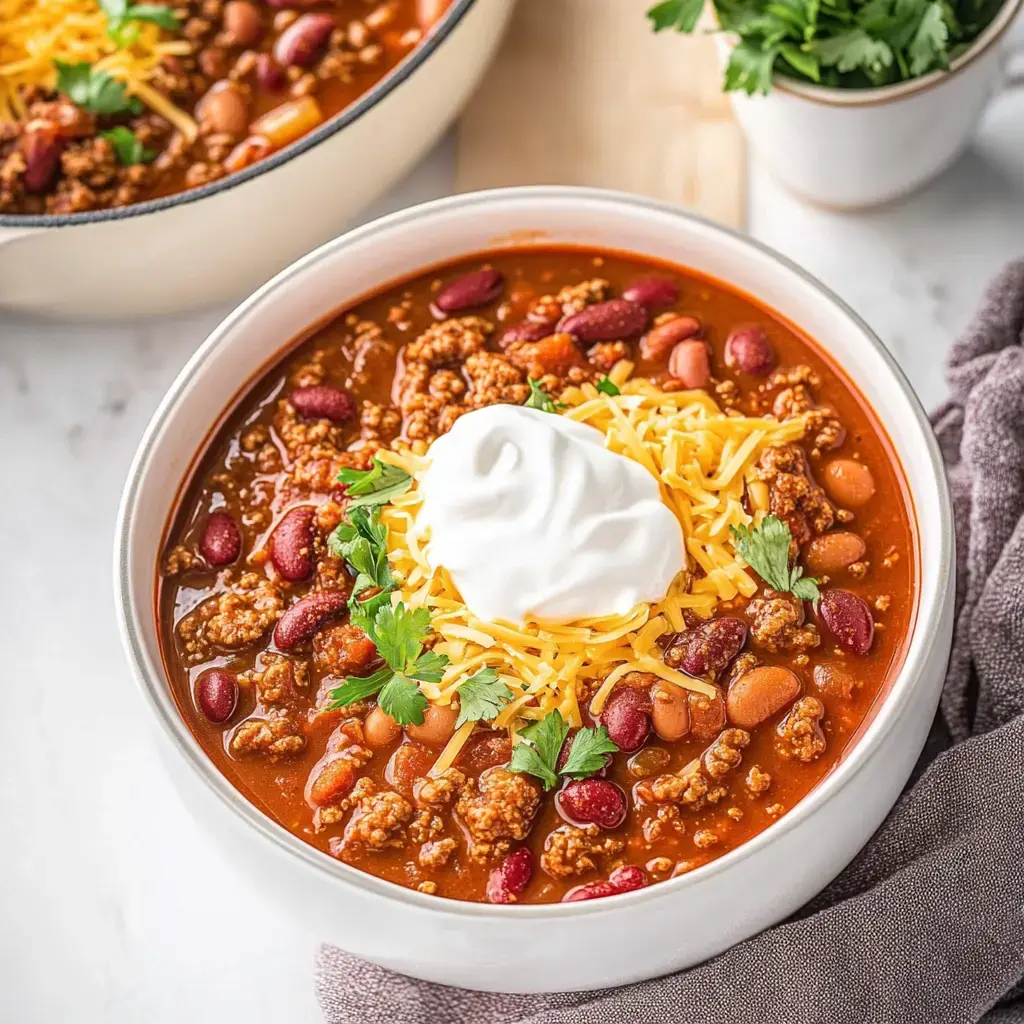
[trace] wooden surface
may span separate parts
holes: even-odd
[[[654,35],[644,12],[653,0],[520,0],[502,49],[460,121],[456,184],[459,191],[518,184],[578,184],[622,189],[678,203],[727,224],[742,227],[745,212],[745,160],[742,140],[722,90],[714,43],[709,36],[684,37],[672,31]]]

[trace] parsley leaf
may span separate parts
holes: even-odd
[[[383,667],[369,676],[363,677],[347,677],[342,685],[329,691],[330,702],[327,706],[327,710],[338,710],[358,701],[374,695],[393,677],[393,673],[389,667]]]
[[[603,726],[595,728],[582,728],[575,735],[566,761],[561,770],[561,774],[576,779],[585,778],[601,770],[605,763],[608,755],[616,753],[619,748],[610,738],[607,729]]]
[[[704,6],[704,0],[662,0],[646,12],[655,32],[672,29],[688,33],[694,29]]]
[[[774,590],[781,592],[791,592],[801,600],[818,600],[817,580],[809,577],[803,579],[803,568],[799,565],[790,566],[790,550],[792,536],[788,525],[774,515],[767,515],[759,526],[752,530],[744,525],[730,528],[740,555],[749,566]]]
[[[176,31],[180,26],[180,20],[171,7],[160,4],[143,3],[130,5],[127,10],[127,17],[132,20],[153,23],[168,31]]]
[[[596,390],[600,393],[613,397],[621,394],[621,390],[609,377],[605,376],[596,384]]]
[[[155,158],[156,153],[142,145],[132,131],[124,126],[117,126],[109,130],[101,132],[101,136],[110,142],[120,163],[124,165],[133,165],[149,162]]]
[[[725,72],[725,91],[740,90],[751,96],[757,93],[766,94],[770,91],[774,62],[780,51],[780,47],[776,45],[764,50],[759,49],[749,43],[741,42],[731,52]]]
[[[138,38],[140,21],[154,23],[166,31],[175,32],[180,26],[180,20],[171,8],[165,5],[148,3],[133,5],[126,0],[99,0],[99,5],[107,16],[108,24],[108,34],[120,48],[128,47]]]
[[[424,719],[423,714],[428,705],[428,701],[415,683],[401,674],[396,673],[385,683],[378,696],[378,704],[383,711],[401,725],[421,725]]]
[[[813,46],[813,52],[820,64],[827,67],[833,66],[841,73],[862,69],[866,72],[881,73],[892,64],[893,56],[892,49],[884,41],[872,39],[863,29],[856,28],[830,38],[816,42]]]
[[[411,610],[401,602],[393,605],[389,602],[378,609],[374,620],[373,635],[378,651],[395,673],[404,672],[409,665],[416,661],[422,648],[422,641],[430,630],[430,615],[426,608]]]
[[[548,713],[542,720],[519,731],[520,742],[514,747],[509,765],[509,770],[531,774],[540,779],[548,791],[558,782],[557,764],[560,751],[568,733],[568,725],[556,709]]]
[[[125,113],[141,113],[142,105],[136,98],[127,96],[124,84],[105,71],[94,71],[88,62],[69,63],[54,61],[57,72],[56,88],[70,99],[75,105],[100,115],[113,115]]]
[[[341,469],[336,480],[346,486],[347,508],[349,512],[356,508],[383,505],[409,490],[412,484],[412,477],[406,472],[375,457],[370,470]]]
[[[949,30],[943,16],[943,9],[940,3],[934,2],[929,4],[908,47],[911,75],[920,75],[936,68],[948,69],[947,49],[949,40]]]
[[[532,378],[528,378],[528,384],[530,388],[530,395],[524,404],[526,408],[531,408],[550,413],[557,413],[559,404],[540,386],[539,382]]]
[[[448,657],[431,651],[425,651],[417,656],[415,660],[409,667],[407,671],[411,677],[421,681],[436,684],[440,683],[441,679],[448,664]]]
[[[505,684],[500,681],[496,671],[490,668],[481,668],[462,682],[457,690],[461,707],[454,727],[458,728],[466,722],[492,720],[506,703],[512,699],[512,693]]]

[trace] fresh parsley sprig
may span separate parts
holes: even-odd
[[[180,26],[180,20],[171,7],[161,4],[132,4],[125,0],[99,0],[100,6],[108,18],[108,35],[118,46],[123,48],[131,45],[139,36],[139,23],[146,22],[152,23],[169,32],[176,32]]]
[[[553,397],[541,387],[540,382],[532,378],[528,378],[527,382],[530,388],[530,394],[525,403],[525,407],[549,413],[557,413],[562,404],[555,401]]]
[[[337,476],[337,481],[346,486],[347,508],[349,512],[357,508],[384,505],[409,490],[412,485],[412,477],[404,471],[388,463],[383,462],[375,456],[370,470],[342,469]]]
[[[353,589],[353,597],[357,598],[364,591],[372,587],[386,593],[394,588],[395,580],[391,570],[387,552],[387,527],[380,522],[380,508],[375,506],[351,509],[346,520],[342,521],[328,537],[327,546],[330,554],[347,562],[356,573]]]
[[[137,99],[128,95],[124,84],[106,71],[93,69],[89,62],[68,63],[60,61],[53,61],[57,71],[56,89],[67,96],[75,105],[99,115],[114,115],[126,113],[140,114],[143,106]]]
[[[156,157],[155,151],[146,148],[129,128],[121,125],[100,133],[101,136],[110,142],[120,163],[127,166],[150,162]]]
[[[481,668],[458,685],[457,691],[459,698],[459,711],[455,725],[456,729],[467,722],[493,720],[504,706],[513,698],[512,692],[498,677],[497,672],[491,668]]]
[[[725,70],[724,89],[768,94],[775,73],[832,87],[849,88],[879,87],[948,68],[991,21],[1003,0],[828,0],[712,0],[720,29],[739,37]],[[662,0],[647,11],[654,32],[672,29],[689,34],[695,30],[702,7],[701,0]]]
[[[815,601],[820,597],[816,579],[803,576],[803,569],[799,564],[791,565],[790,554],[792,535],[788,525],[774,515],[768,515],[752,530],[745,525],[730,528],[740,555],[749,566],[774,590],[781,592],[790,592],[800,599]]]
[[[622,394],[620,389],[607,375],[596,383],[596,390],[600,393],[613,397]]]
[[[508,766],[509,770],[529,774],[539,779],[547,791],[557,785],[559,774],[575,779],[586,778],[601,770],[609,754],[617,752],[619,748],[612,742],[604,726],[580,729],[574,736],[565,764],[559,770],[558,759],[570,729],[557,709],[550,712],[541,720],[522,729],[519,733],[521,741],[515,746]]]

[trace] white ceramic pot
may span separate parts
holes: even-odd
[[[908,193],[940,173],[958,157],[971,140],[986,104],[1001,87],[1019,84],[1019,77],[1008,74],[1007,53],[998,45],[1022,5],[1022,0],[1009,0],[990,25],[952,65],[949,72],[938,71],[906,82],[881,88],[857,90],[820,87],[775,74],[769,96],[730,93],[734,111],[751,147],[751,161],[764,166],[780,183],[800,197],[819,205],[840,209],[854,209],[880,204]],[[732,46],[727,36],[719,36],[719,55],[724,66]]]
[[[309,254],[257,291],[216,329],[186,366],[155,413],[132,466],[121,506],[115,555],[116,591],[124,645],[167,763],[188,805],[238,864],[328,941],[400,972],[453,985],[494,990],[551,991],[624,984],[694,964],[784,918],[813,896],[849,862],[888,812],[916,761],[935,711],[950,646],[954,563],[950,503],[939,453],[924,413],[891,356],[864,323],[809,275],[756,242],[669,206],[617,193],[571,188],[524,188],[463,195],[416,207],[359,228]],[[308,326],[387,282],[432,264],[494,246],[511,247],[522,239],[612,247],[687,265],[730,283],[802,327],[837,358],[880,416],[905,469],[919,528],[919,609],[904,666],[867,729],[836,770],[784,818],[740,848],[685,876],[628,894],[590,902],[512,907],[458,902],[427,896],[365,874],[305,844],[256,809],[212,765],[176,710],[161,664],[154,601],[154,577],[168,516],[194,455],[241,387]]]
[[[0,309],[61,318],[106,319],[177,312],[240,297],[305,252],[348,227],[351,218],[402,176],[442,134],[470,95],[498,44],[515,0],[457,0],[421,45],[396,69],[344,111],[295,144],[241,172],[199,189],[127,207],[62,216],[0,216]]]

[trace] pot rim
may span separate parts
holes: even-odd
[[[943,461],[926,413],[895,359],[861,318],[817,279],[781,254],[752,238],[670,204],[611,190],[565,186],[530,186],[466,193],[434,200],[383,217],[343,234],[301,258],[250,295],[214,329],[175,379],[150,421],[132,463],[118,511],[114,551],[114,588],[119,630],[135,681],[164,733],[209,789],[254,832],[259,833],[283,854],[319,875],[327,884],[348,887],[442,917],[552,921],[581,915],[606,913],[673,896],[729,870],[803,824],[837,793],[848,786],[888,737],[922,685],[930,648],[928,638],[938,635],[947,602],[954,547],[951,501]],[[594,207],[606,204],[696,224],[700,229],[778,263],[807,283],[822,301],[839,308],[886,364],[916,423],[935,484],[938,508],[937,582],[930,592],[921,591],[911,644],[902,668],[866,730],[839,765],[790,811],[756,836],[719,858],[680,877],[601,900],[511,907],[439,898],[405,888],[344,864],[299,839],[248,801],[211,762],[185,722],[169,692],[163,667],[152,662],[141,639],[141,620],[151,619],[152,582],[137,589],[131,581],[132,528],[139,496],[149,475],[160,470],[152,461],[157,441],[174,423],[180,401],[195,376],[251,310],[269,297],[298,285],[306,272],[320,261],[353,246],[376,231],[428,222],[437,214],[469,209],[483,215],[488,205],[512,200],[580,203]]]
[[[879,106],[899,101],[944,84],[966,69],[985,54],[1002,39],[1011,26],[1024,0],[1007,0],[993,19],[971,44],[968,49],[951,63],[948,70],[936,70],[917,78],[885,86],[860,89],[848,89],[818,85],[775,73],[772,78],[772,89],[822,105],[840,107],[864,107]]]
[[[319,127],[281,150],[243,169],[205,185],[149,200],[124,206],[66,214],[0,214],[0,228],[22,229],[27,228],[61,228],[134,218],[189,204],[239,186],[300,156],[360,119],[414,74],[447,39],[478,0],[453,0],[452,5],[411,53],[377,83]]]

